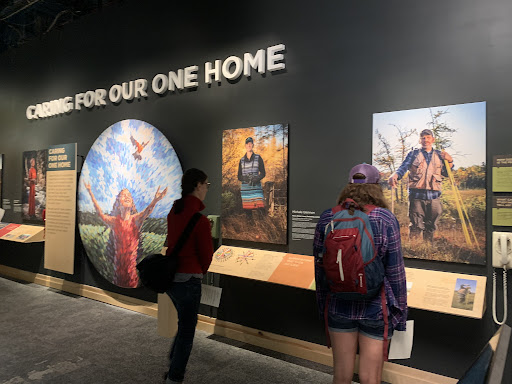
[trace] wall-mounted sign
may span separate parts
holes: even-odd
[[[145,79],[138,79],[112,85],[109,90],[101,88],[78,93],[74,97],[68,96],[27,106],[26,117],[30,120],[71,113],[73,110],[90,109],[94,107],[107,105],[107,101],[113,104],[117,104],[124,100],[130,100],[148,97],[148,88],[150,84],[152,92],[161,95],[187,89],[198,88],[200,83],[209,84],[213,82],[221,83],[223,79],[232,82],[243,76],[250,78],[254,71],[260,74],[284,70],[287,64],[284,62],[285,44],[277,44],[264,49],[257,50],[255,54],[245,53],[241,56],[232,55],[223,60],[206,61],[203,66],[194,65],[157,74],[149,81]]]
[[[51,146],[48,150],[47,173],[46,224],[46,231],[44,261],[45,268],[70,274],[74,273],[75,222],[76,216],[76,161],[77,143]]]
[[[494,196],[492,204],[492,225],[497,226],[512,226],[512,195],[508,194],[503,196]]]
[[[493,156],[492,179],[492,192],[512,192],[512,155],[499,155]]]

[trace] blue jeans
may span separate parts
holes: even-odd
[[[329,313],[328,322],[328,327],[330,332],[344,332],[348,333],[357,331],[366,336],[378,340],[384,340],[384,331],[385,329],[384,320],[371,320],[367,319],[355,320],[348,319],[340,316],[334,316]],[[388,330],[388,339],[391,339],[393,334],[393,328],[390,320],[389,319]]]
[[[178,316],[178,330],[173,342],[170,354],[170,365],[168,373],[168,378],[173,381],[182,382],[184,379],[185,372],[192,348],[198,316],[199,307],[201,295],[201,279],[192,277],[187,282],[175,282],[167,293],[173,302],[176,308]]]

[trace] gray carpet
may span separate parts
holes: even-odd
[[[62,383],[163,383],[162,376],[167,369],[170,340],[157,335],[157,319],[148,316],[41,286],[0,278],[0,384],[43,383],[57,384]],[[254,383],[327,384],[332,382],[331,368],[273,352],[198,331],[188,368],[185,383],[203,384],[226,383]]]

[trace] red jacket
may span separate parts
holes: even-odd
[[[210,224],[208,219],[202,214],[189,237],[183,246],[179,254],[179,262],[178,273],[198,273],[206,274],[212,260],[213,252],[213,247]],[[191,218],[195,213],[203,210],[206,206],[196,196],[188,195],[184,197],[185,205],[183,211],[176,215],[174,206],[167,217],[168,229],[167,243],[168,245],[167,256],[171,253],[173,249]]]

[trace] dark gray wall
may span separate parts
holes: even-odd
[[[78,153],[85,156],[99,134],[113,123],[127,118],[144,120],[161,130],[175,147],[184,168],[199,167],[208,173],[213,185],[206,200],[206,213],[220,214],[222,130],[275,123],[290,124],[289,209],[320,211],[332,205],[352,165],[371,160],[372,113],[480,101],[487,101],[487,164],[495,154],[511,153],[512,131],[508,127],[511,119],[512,3],[506,0],[474,0],[414,2],[398,1],[320,1],[305,7],[293,2],[224,3],[195,6],[156,1],[127,1],[119,6],[111,7],[0,56],[0,153],[4,153],[4,198],[20,199],[23,151],[48,147],[53,144],[78,142]],[[286,71],[208,87],[203,84],[195,91],[158,96],[151,92],[147,98],[35,121],[25,119],[26,106],[142,77],[150,80],[156,74],[252,51],[279,43],[286,44]],[[221,276],[224,291],[218,318],[260,329],[323,344],[323,328],[316,318],[314,292]],[[481,321],[411,309],[410,318],[415,320],[415,342],[412,358],[399,363],[453,377],[460,377],[496,329],[489,309]],[[39,272],[153,301],[156,297],[143,289],[123,290],[105,281],[91,266],[77,237],[76,272],[72,277],[46,270],[42,266],[43,245],[22,245],[0,241],[0,263],[35,272]],[[406,266],[491,276],[491,267],[407,260]],[[311,254],[311,242],[302,241],[280,248],[289,252]],[[21,217],[8,210],[6,220],[20,223]],[[488,233],[493,230],[488,212]],[[486,301],[491,302],[490,283]]]

